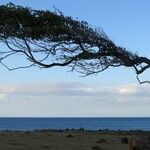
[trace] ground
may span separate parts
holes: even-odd
[[[107,130],[99,131],[86,131],[82,129],[78,130],[45,130],[25,131],[1,131],[0,134],[0,150],[52,150],[129,150],[129,144],[127,140],[132,136],[132,137],[141,136],[149,136],[150,132],[136,131],[130,131],[126,132],[120,131],[111,131]]]

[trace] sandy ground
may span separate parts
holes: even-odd
[[[34,131],[1,131],[0,134],[0,150],[129,150],[129,141],[126,140],[130,139],[130,137],[134,138],[141,137],[147,139],[149,139],[150,135],[150,132],[136,131],[122,132],[124,131],[107,131],[109,130],[102,131],[96,131],[74,130],[36,130]]]

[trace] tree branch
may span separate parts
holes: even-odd
[[[104,31],[93,27],[84,21],[80,21],[76,20],[71,17],[67,17],[62,14],[58,14],[54,12],[38,10],[33,10],[30,8],[26,8],[10,4],[8,5],[0,5],[0,42],[4,43],[8,47],[9,51],[0,51],[0,63],[10,70],[23,68],[27,68],[33,66],[37,66],[41,68],[49,68],[58,66],[61,67],[67,66],[71,67],[71,71],[76,71],[83,74],[85,76],[99,73],[111,67],[116,67],[123,66],[127,67],[134,68],[135,72],[137,76],[137,79],[140,84],[146,83],[150,83],[149,81],[140,81],[138,75],[143,73],[150,68],[150,59],[146,57],[142,57],[125,49],[117,45],[108,37]],[[11,69],[2,61],[9,57],[14,56],[17,58],[20,53],[31,63],[29,66],[13,67]]]

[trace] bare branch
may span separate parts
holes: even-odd
[[[0,63],[8,69],[12,70],[37,66],[41,68],[45,68],[69,66],[72,69],[69,71],[77,71],[85,76],[102,72],[110,67],[116,67],[123,66],[127,67],[134,68],[135,72],[137,76],[137,79],[140,84],[146,83],[150,83],[149,81],[141,81],[138,76],[143,73],[150,68],[150,59],[146,57],[142,57],[125,49],[121,47],[116,45],[106,34],[102,29],[93,28],[92,26],[85,22],[76,20],[71,17],[67,17],[62,14],[58,14],[54,12],[38,10],[33,10],[30,8],[25,8],[20,6],[10,5],[0,5],[0,42],[4,43],[8,48],[10,50],[4,51],[0,51]],[[10,57],[14,56],[16,57],[21,54],[30,62],[29,66],[14,67],[10,68],[4,63],[4,60]]]
[[[138,76],[138,74],[136,77],[139,83],[141,84],[150,83],[150,81],[141,81]]]

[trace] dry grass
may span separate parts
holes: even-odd
[[[16,132],[18,131],[10,132],[11,131],[0,132],[0,150],[31,150],[29,149],[36,150],[90,150],[95,149],[95,150],[99,148],[99,150],[128,150],[128,144],[125,144],[121,142],[121,138],[125,138],[123,137],[129,138],[130,135],[134,135],[138,133],[125,132],[107,131],[81,131],[77,130],[71,131],[73,130],[65,131],[45,130],[41,131],[23,132]],[[96,142],[98,141],[102,141],[102,138],[104,142]],[[149,133],[144,133],[149,135]]]

